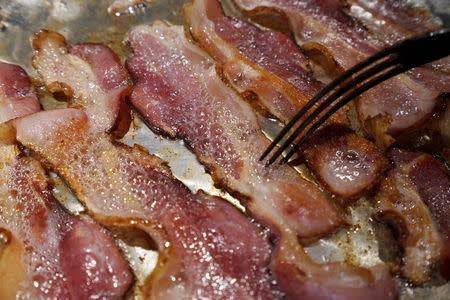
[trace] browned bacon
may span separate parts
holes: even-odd
[[[156,20],[152,26],[144,25],[134,28],[126,38],[133,51],[126,64],[136,82],[130,100],[151,127],[170,136],[184,139],[211,172],[217,183],[248,200],[244,202],[249,212],[262,223],[269,226],[275,235],[276,250],[271,262],[271,269],[283,291],[291,298],[317,299],[330,298],[352,299],[386,297],[395,297],[395,287],[386,270],[368,270],[342,263],[335,263],[319,265],[312,262],[298,242],[297,237],[309,237],[328,232],[338,226],[341,222],[337,214],[322,193],[312,184],[304,180],[289,167],[278,165],[266,168],[258,160],[261,151],[269,143],[261,133],[255,116],[248,104],[222,82],[216,72],[215,65],[209,57],[186,38],[183,27],[169,25]]]
[[[40,104],[35,95],[30,81],[27,75],[23,69],[16,65],[0,62],[0,123],[2,123],[20,116],[29,114],[34,112],[40,110]]]
[[[318,57],[320,62],[325,63],[333,69],[346,70],[365,58],[375,53],[383,47],[358,21],[346,13],[344,2],[337,0],[329,1],[307,0],[294,1],[284,0],[265,0],[261,1],[247,0],[235,0],[234,2],[241,8],[251,14],[259,16],[263,15],[271,17],[272,23],[279,23],[279,16],[287,20],[297,42],[313,57]],[[420,84],[404,73],[366,92],[357,102],[357,108],[361,121],[367,132],[375,138],[380,145],[390,145],[398,135],[410,129],[420,125],[429,118],[437,102],[439,93]],[[277,22],[272,20],[278,18]]]
[[[388,156],[394,161],[395,167],[383,181],[376,197],[379,214],[383,218],[392,222],[399,233],[404,251],[402,259],[402,272],[408,279],[417,284],[423,283],[430,279],[430,273],[431,269],[437,261],[441,259],[444,271],[449,268],[450,224],[450,176],[440,163],[428,154],[408,151],[397,149],[391,149]]]
[[[97,90],[102,81],[108,82],[108,72],[93,78],[89,86],[85,85],[88,74],[100,74],[99,66],[67,52],[61,36],[54,33],[41,32],[34,39],[36,53],[33,60],[46,85],[54,86],[55,75],[61,75],[58,71],[61,64],[65,66],[64,72],[58,79],[60,87],[69,87],[72,91],[71,105],[84,108],[89,114],[77,109],[69,109],[41,112],[15,121],[18,140],[36,153],[66,180],[79,198],[96,218],[104,224],[137,227],[149,234],[155,241],[160,252],[158,264],[144,288],[145,296],[152,299],[277,299],[282,296],[268,271],[271,249],[264,232],[234,207],[222,199],[199,192],[194,194],[172,176],[164,162],[137,147],[132,148],[113,141],[99,124],[114,124],[115,114],[97,114],[101,106],[107,107],[115,102],[122,102],[124,97],[100,98],[102,104],[98,104],[95,96],[89,89]],[[98,62],[113,53],[106,47],[97,47],[91,59]],[[74,70],[83,71],[84,76],[73,79]],[[77,46],[80,51],[94,46],[82,44]],[[59,62],[49,69],[44,61],[50,64],[52,60]],[[122,71],[117,75],[125,80],[126,74]],[[101,95],[110,93],[110,89],[106,88]]]
[[[266,108],[281,121],[287,122],[321,88],[322,84],[312,77],[308,68],[308,60],[294,43],[286,36],[278,32],[270,30],[264,31],[244,21],[224,15],[218,1],[196,0],[184,9],[192,34],[205,50],[222,65],[223,72],[233,86],[242,93],[254,93]],[[315,175],[333,194],[346,199],[355,199],[375,185],[383,168],[383,157],[376,147],[366,140],[348,130],[344,130],[346,138],[342,137],[343,126],[331,126],[321,131],[317,139],[320,139],[320,145],[312,143],[312,148],[306,149],[306,160]],[[346,123],[344,111],[340,110],[329,122]]]
[[[66,212],[52,196],[49,190],[46,174],[38,162],[22,155],[10,137],[15,134],[7,132],[12,128],[8,125],[1,125],[0,145],[0,226],[4,240],[0,258],[0,299],[47,299],[102,298],[119,299],[124,296],[131,284],[132,276],[126,263],[117,249],[113,240],[104,229],[85,216],[73,216]],[[17,118],[38,111],[40,108],[26,73],[19,67],[1,63],[0,68],[0,75],[2,82],[0,89],[1,93],[10,97],[0,103],[0,120],[5,121],[11,118]]]

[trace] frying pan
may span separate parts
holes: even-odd
[[[113,16],[107,12],[107,8],[114,0],[0,0],[0,60],[18,64],[25,68],[32,77],[38,78],[30,63],[31,49],[29,39],[32,34],[43,28],[60,32],[66,37],[69,43],[90,41],[103,43],[109,45],[124,59],[129,51],[122,41],[126,33],[133,25],[147,23],[159,18],[178,24],[183,24],[182,5],[191,0],[154,0],[146,1],[146,7],[136,7],[131,12]],[[371,220],[372,210],[366,199],[361,199],[349,209],[349,227],[328,238],[320,240],[306,249],[313,259],[318,262],[341,260],[346,260],[362,266],[371,266],[381,262],[380,255],[389,255],[389,251],[379,252],[380,248],[384,249],[382,237],[386,235],[385,230]],[[136,116],[132,127],[122,141],[131,145],[136,143],[146,147],[150,152],[168,161],[174,175],[194,191],[201,189],[211,194],[217,195],[225,198],[240,209],[244,210],[237,200],[225,193],[214,188],[212,180],[190,151],[185,148],[182,142],[164,139],[154,134]],[[154,268],[158,257],[157,252],[138,246],[132,246],[118,235],[116,240],[129,260],[136,275],[137,286],[143,283],[144,279]],[[402,281],[402,299],[449,299],[450,291],[450,283],[444,284],[436,282],[434,287],[414,288]],[[83,207],[76,199],[58,176],[51,174],[55,184],[53,192],[58,199],[67,209],[76,214],[83,213]],[[405,0],[416,5],[428,5],[431,11],[450,27],[450,9],[449,0]],[[58,108],[66,104],[56,101],[44,91],[40,91],[42,103],[45,109]],[[274,128],[274,123],[269,120],[264,120],[264,129],[269,135]],[[228,13],[239,14],[227,0],[222,1]],[[137,287],[133,297],[137,299],[142,298]]]

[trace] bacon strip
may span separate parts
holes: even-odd
[[[222,82],[216,72],[214,62],[187,39],[182,26],[172,26],[156,20],[151,26],[145,25],[136,27],[129,33],[127,40],[133,51],[126,64],[136,83],[131,96],[132,103],[151,127],[173,137],[183,138],[210,171],[217,182],[235,193],[249,199],[245,203],[248,210],[261,223],[269,226],[276,236],[276,249],[271,264],[271,269],[282,289],[291,298],[317,299],[323,297],[352,299],[378,297],[395,297],[395,286],[385,270],[368,270],[341,263],[318,265],[312,262],[298,242],[296,237],[310,237],[328,232],[340,225],[341,221],[323,194],[289,167],[277,166],[266,168],[257,160],[260,153],[269,143],[261,133],[254,114],[248,104]]]
[[[34,39],[37,51],[33,60],[46,85],[53,86],[55,75],[59,74],[55,64],[55,69],[44,67],[41,61],[55,60],[66,66],[65,75],[58,77],[59,86],[69,86],[73,92],[71,102],[74,106],[83,107],[89,114],[77,109],[68,109],[42,112],[16,121],[17,138],[21,143],[35,152],[66,180],[79,198],[102,224],[137,227],[149,234],[155,241],[160,252],[158,264],[144,288],[144,295],[151,299],[197,299],[201,298],[222,299],[277,299],[282,296],[268,271],[271,250],[264,231],[249,220],[233,206],[222,199],[199,192],[194,195],[180,182],[173,177],[164,162],[137,147],[131,148],[114,141],[98,124],[113,124],[116,116],[110,113],[105,119],[103,114],[97,115],[90,106],[107,106],[116,101],[124,101],[123,97],[110,99],[99,104],[94,99],[82,98],[88,91],[76,88],[85,82],[84,78],[75,81],[71,74],[83,63],[83,74],[101,74],[98,65],[89,63],[66,51],[64,43],[55,43],[64,39],[55,33],[40,32]],[[109,61],[103,57],[113,53],[106,47],[97,47],[98,51],[93,54],[92,61]],[[108,82],[108,71],[101,76],[93,77],[92,85],[98,85],[101,80]],[[77,45],[81,52],[93,45]],[[123,71],[116,74],[123,79],[127,77]],[[77,61],[74,66],[67,63]],[[106,88],[106,94],[111,92]]]
[[[272,30],[263,31],[248,23],[225,15],[217,1],[197,0],[185,7],[185,14],[193,36],[208,53],[220,63],[229,82],[241,93],[253,93],[271,113],[284,122],[288,122],[300,108],[306,104],[323,85],[312,77],[308,68],[308,60],[299,49],[287,36]],[[349,130],[345,130],[346,138],[342,138],[342,126],[332,126],[322,130],[316,139],[320,140],[320,150],[316,143],[306,151],[306,161],[315,175],[329,191],[341,198],[348,199],[356,199],[377,183],[384,166],[382,155],[374,145]],[[329,123],[347,123],[343,109],[329,120]]]
[[[342,1],[327,1],[305,0],[298,1],[276,0],[265,0],[261,1],[247,0],[236,0],[235,3],[242,9],[253,15],[268,17],[274,23],[280,23],[280,15],[283,20],[287,19],[297,42],[313,57],[318,57],[319,62],[325,62],[330,68],[338,71],[347,69],[369,56],[375,53],[383,47],[377,40],[373,38],[359,22],[347,14]],[[437,102],[439,92],[426,88],[405,74],[401,74],[366,92],[357,102],[357,108],[361,122],[369,134],[376,139],[378,144],[386,146],[393,143],[396,137],[402,133],[420,125],[429,118]]]
[[[379,216],[393,223],[400,233],[401,241],[404,252],[402,259],[402,274],[416,284],[422,284],[430,279],[431,269],[437,261],[442,260],[443,271],[449,268],[450,224],[450,176],[436,160],[428,154],[412,152],[398,149],[391,149],[389,155],[395,163],[395,167],[383,181],[376,197]]]
[[[205,51],[221,64],[224,74],[232,85],[241,93],[252,92],[257,95],[262,104],[275,116],[284,122],[289,121],[302,106],[320,90],[322,84],[311,76],[308,59],[288,37],[279,32],[270,30],[264,31],[248,23],[236,18],[225,16],[223,11],[218,1],[199,0],[184,7],[185,15],[192,35]],[[333,121],[346,122],[345,115],[341,111],[334,117]]]
[[[5,231],[3,235],[6,239],[6,244],[1,251],[0,260],[0,299],[22,298],[45,299],[56,298],[61,299],[94,297],[116,299],[123,297],[132,283],[132,276],[127,264],[116,247],[114,241],[103,228],[85,216],[74,216],[64,211],[54,198],[49,190],[47,178],[43,169],[34,159],[23,157],[11,137],[15,133],[7,133],[12,126],[2,125],[0,140],[0,228]],[[17,118],[39,110],[39,104],[26,74],[19,66],[0,63],[0,74],[2,84],[0,90],[2,94],[11,97],[0,103],[0,119],[4,121],[10,118]]]
[[[232,90],[226,87],[217,75],[214,62],[186,39],[182,27],[170,26],[158,22],[153,26],[136,27],[129,35],[127,39],[135,54],[128,58],[126,65],[136,82],[130,98],[132,103],[144,117],[150,126],[171,136],[183,138],[207,167],[218,182],[232,191],[253,200],[249,203],[249,207],[255,207],[255,211],[265,212],[279,227],[288,227],[302,237],[313,237],[330,231],[341,225],[342,221],[326,197],[312,184],[301,178],[298,173],[288,166],[276,166],[267,168],[258,159],[261,151],[270,143],[261,132],[254,114],[250,107]],[[165,38],[161,41],[156,37],[160,35]]]
[[[0,123],[3,123],[15,118],[32,113],[36,111],[40,110],[40,104],[34,92],[30,81],[27,75],[23,69],[16,65],[0,62]]]

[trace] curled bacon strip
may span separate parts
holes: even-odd
[[[132,277],[128,266],[115,245],[114,241],[103,228],[85,216],[74,216],[64,211],[50,192],[46,175],[43,169],[35,160],[23,156],[14,143],[12,127],[4,124],[1,130],[0,145],[0,227],[6,240],[0,255],[0,298],[5,299],[19,298],[44,299],[56,298],[61,299],[101,297],[115,299],[123,297],[131,285]],[[40,110],[39,104],[26,74],[20,67],[0,62],[1,94],[9,96],[0,102],[0,120],[5,121],[12,118],[16,119]]]
[[[117,120],[117,114],[111,108],[119,107],[124,100],[122,90],[129,88],[121,83],[127,82],[127,75],[110,49],[101,45],[83,44],[72,47],[68,51],[62,37],[55,33],[42,32],[34,37],[35,54],[33,62],[46,85],[71,89],[71,105],[84,108],[86,112],[73,108],[41,112],[16,121],[17,138],[21,143],[35,152],[66,180],[79,198],[102,224],[136,227],[149,234],[156,243],[160,254],[158,264],[143,288],[145,296],[151,299],[188,299],[199,298],[222,299],[278,299],[282,296],[268,271],[271,249],[264,231],[226,201],[200,192],[193,194],[180,182],[173,177],[165,163],[138,147],[131,148],[112,140],[106,132]],[[108,72],[112,69],[118,72]]]
[[[402,237],[401,243],[404,250],[402,271],[405,277],[418,284],[429,281],[431,269],[437,261],[441,261],[444,276],[449,276],[448,272],[450,257],[450,175],[439,162],[427,153],[413,152],[394,148],[389,151],[389,157],[394,161],[395,167],[383,181],[376,197],[379,215],[393,223]]]
[[[136,82],[130,100],[151,127],[170,136],[183,138],[196,154],[200,161],[206,165],[218,183],[237,194],[248,199],[245,203],[248,210],[259,222],[270,227],[275,237],[275,252],[271,261],[271,269],[283,291],[291,298],[317,299],[328,298],[357,299],[395,298],[396,293],[395,284],[385,269],[363,269],[344,263],[314,264],[298,242],[297,236],[308,237],[329,232],[342,222],[322,193],[287,166],[274,166],[267,168],[257,160],[260,153],[269,143],[261,133],[255,116],[248,104],[222,82],[216,72],[215,65],[209,57],[186,38],[183,27],[169,25],[157,20],[151,26],[145,25],[136,27],[128,34],[127,41],[134,51],[125,64]]]
[[[312,77],[308,68],[308,60],[294,43],[287,36],[272,30],[261,30],[251,24],[235,18],[225,16],[218,1],[197,0],[184,8],[192,35],[207,52],[221,64],[224,74],[235,88],[242,93],[253,93],[271,113],[284,122],[288,122],[301,107],[307,103],[323,85]],[[329,191],[341,198],[348,199],[356,199],[375,185],[378,181],[384,166],[384,160],[378,149],[368,141],[340,125],[325,128],[317,135],[310,147],[306,147],[305,155],[306,161],[314,174]],[[347,123],[343,109],[329,120],[329,123]]]
[[[385,159],[378,149],[370,142],[354,133],[347,126],[329,125],[320,130],[311,138],[306,147],[303,154],[310,167],[311,165],[317,179],[334,194],[346,200],[352,200],[361,197],[364,193],[369,191],[378,184],[386,165]]]
[[[107,47],[103,45],[90,43],[66,47],[64,37],[54,32],[48,32],[43,30],[33,38],[33,47],[36,51],[31,62],[41,76],[45,76],[49,91],[55,93],[63,93],[73,105],[83,106],[89,115],[95,115],[93,121],[99,131],[110,131],[117,136],[121,136],[127,132],[131,121],[126,106],[122,100],[130,92],[130,82],[117,56]],[[65,57],[65,60],[58,60],[54,57]],[[49,53],[43,50],[47,49]]]

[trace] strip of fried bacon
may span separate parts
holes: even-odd
[[[430,279],[432,269],[437,261],[441,262],[442,270],[448,270],[450,261],[450,175],[439,162],[427,153],[413,152],[394,148],[389,151],[388,155],[393,160],[395,167],[382,182],[379,192],[376,196],[378,213],[381,218],[390,221],[395,227],[400,236],[401,244],[404,250],[402,261],[402,274],[416,284],[422,284]]]
[[[166,25],[162,22],[158,22],[153,26],[136,27],[126,39],[135,53],[128,58],[126,65],[136,83],[130,98],[132,103],[144,117],[149,126],[170,136],[184,139],[206,166],[217,182],[231,191],[244,197],[255,199],[247,204],[251,209],[264,215],[268,214],[273,221],[296,232],[300,237],[312,237],[330,232],[342,224],[342,220],[325,196],[312,184],[303,179],[297,172],[288,166],[275,166],[267,168],[258,160],[261,150],[265,148],[269,142],[260,130],[254,113],[250,106],[230,88],[226,87],[217,75],[214,62],[202,51],[187,40],[182,27]],[[157,39],[158,35],[164,38]]]
[[[226,17],[218,1],[196,0],[184,7],[186,19],[193,37],[208,54],[221,64],[224,74],[228,80],[240,93],[253,92],[270,112],[280,120],[285,122],[292,118],[299,109],[320,90],[322,84],[311,76],[308,58],[303,54],[295,43],[282,33],[271,30],[262,30],[248,23],[233,17]],[[333,118],[334,122],[346,123],[344,112],[340,111]]]
[[[348,9],[349,13],[363,23],[380,42],[387,46],[406,38],[416,35],[442,28],[444,26],[424,7],[413,7],[411,3],[404,1],[377,0],[373,1],[363,0],[348,0],[350,6]],[[447,57],[421,67],[416,68],[408,72],[408,75],[426,86],[445,93],[450,92],[450,58]],[[430,150],[441,155],[446,156],[450,148],[450,143],[447,138],[450,127],[442,128],[434,124],[441,123],[450,123],[450,116],[444,112],[439,112],[432,122],[428,122],[420,131],[413,133],[413,135],[426,135],[434,137],[428,140],[433,145]],[[444,97],[444,101],[448,101],[448,94]],[[403,138],[411,140],[410,135]]]
[[[132,277],[129,267],[116,247],[114,241],[105,230],[85,216],[74,216],[66,212],[51,194],[45,172],[37,161],[23,155],[15,144],[13,128],[8,124],[1,124],[0,137],[0,226],[3,238],[0,260],[0,299],[51,299],[100,298],[119,299],[124,297],[132,282]],[[40,110],[40,106],[25,72],[18,66],[0,63],[1,88],[0,115],[2,121],[20,117]]]
[[[281,24],[291,30],[298,44],[312,57],[318,62],[326,65],[329,69],[340,72],[347,69],[383,48],[383,44],[379,43],[357,20],[346,13],[344,2],[336,0],[330,1],[306,0],[295,1],[283,0],[265,0],[261,1],[249,0],[234,0],[238,7],[268,25]],[[359,118],[366,132],[374,138],[381,147],[392,144],[399,135],[422,124],[431,117],[433,110],[438,102],[440,92],[424,86],[405,74],[401,74],[371,89],[365,93],[356,101]]]
[[[72,108],[41,112],[15,121],[18,140],[44,160],[65,179],[76,194],[98,221],[108,225],[135,227],[145,231],[156,243],[160,254],[157,266],[143,287],[145,296],[151,299],[277,299],[282,296],[268,271],[271,249],[264,231],[233,206],[221,198],[209,196],[200,191],[195,194],[173,177],[165,163],[138,147],[131,148],[113,140],[107,132],[109,128],[98,124],[111,126],[118,121],[117,115],[109,114],[106,119],[99,106],[110,112],[108,105],[117,108],[124,99],[113,92],[117,85],[127,81],[127,74],[115,58],[112,64],[116,64],[118,72],[101,72],[110,68],[101,67],[101,63],[112,63],[108,58],[115,55],[105,46],[86,44],[72,46],[67,52],[63,37],[55,33],[42,32],[34,36],[33,43],[36,51],[32,62],[46,85],[65,87],[71,97],[71,105],[85,109],[87,113],[81,110]],[[78,72],[80,74],[75,81],[72,75]],[[86,60],[86,53],[93,54]],[[113,96],[103,98],[106,93]],[[62,65],[64,72],[59,72]]]
[[[271,114],[284,122],[288,122],[301,107],[306,104],[323,85],[312,77],[308,65],[308,60],[296,45],[284,34],[271,30],[264,31],[244,21],[224,15],[218,1],[196,0],[185,8],[185,14],[193,37],[207,52],[221,64],[224,74],[232,85],[241,93],[254,93]],[[305,150],[306,162],[314,174],[329,191],[337,196],[348,200],[357,198],[370,189],[377,183],[383,168],[384,162],[381,154],[375,146],[368,141],[340,125],[323,128],[315,139],[320,139],[320,150],[318,143],[312,143],[313,147]],[[347,123],[344,111],[342,110],[331,118],[329,123]]]
[[[142,115],[150,127],[175,138],[182,138],[212,174],[217,183],[247,200],[245,204],[249,212],[261,223],[269,227],[275,236],[275,250],[271,263],[271,270],[282,289],[291,299],[323,299],[328,298],[355,299],[393,298],[396,294],[395,284],[384,268],[369,270],[342,263],[314,264],[299,244],[297,237],[310,237],[328,232],[341,224],[341,220],[323,194],[312,184],[304,180],[293,170],[286,166],[277,165],[266,168],[258,159],[261,150],[267,146],[268,142],[261,132],[251,107],[231,89],[225,85],[217,74],[214,62],[203,52],[186,38],[183,26],[172,26],[160,21],[156,21],[151,25],[142,25],[135,28],[128,34],[127,41],[134,52],[125,63],[136,83],[131,96],[131,102]]]

